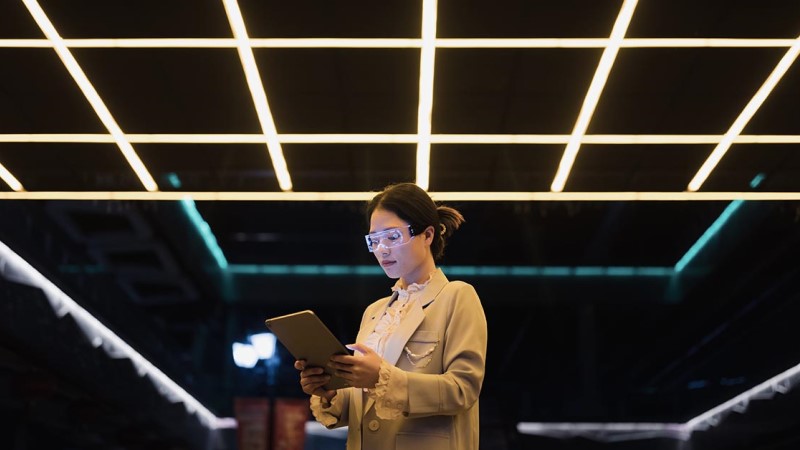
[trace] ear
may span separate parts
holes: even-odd
[[[428,226],[423,232],[423,234],[425,238],[425,243],[429,245],[431,245],[433,240],[435,231],[433,226]]]

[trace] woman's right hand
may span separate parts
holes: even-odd
[[[326,390],[322,387],[331,379],[330,375],[324,373],[323,368],[319,367],[306,367],[305,360],[297,360],[294,364],[295,369],[300,370],[300,382],[303,392],[309,395],[316,395],[325,398],[329,403],[336,394],[336,390]]]

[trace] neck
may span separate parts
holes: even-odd
[[[402,288],[406,289],[410,284],[427,282],[431,275],[436,269],[436,265],[432,258],[431,258],[410,273],[400,279]]]

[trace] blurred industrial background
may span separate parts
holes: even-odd
[[[264,448],[294,448],[277,440],[289,407],[307,413],[292,358],[279,344],[271,358],[235,363],[231,347],[265,331],[265,318],[305,309],[313,309],[343,342],[353,342],[364,306],[389,293],[392,285],[363,245],[365,200],[391,182],[416,181],[443,202],[461,210],[467,221],[448,245],[442,265],[447,276],[474,284],[489,321],[488,367],[481,401],[481,449],[794,449],[800,446],[800,393],[792,388],[799,372],[800,262],[800,4],[796,1],[472,1],[137,1],[4,0],[0,5],[0,395],[0,449],[239,449],[247,408],[269,410]],[[305,449],[344,448],[342,437],[307,424],[305,435],[291,438]]]

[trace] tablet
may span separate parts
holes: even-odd
[[[349,386],[348,381],[333,374],[331,369],[327,365],[331,356],[337,354],[351,355],[348,350],[333,334],[312,310],[305,310],[290,314],[267,319],[265,323],[267,327],[286,348],[293,357],[298,360],[305,359],[308,368],[312,366],[322,367],[327,374],[331,375],[329,382],[323,387],[327,390],[333,390]]]

